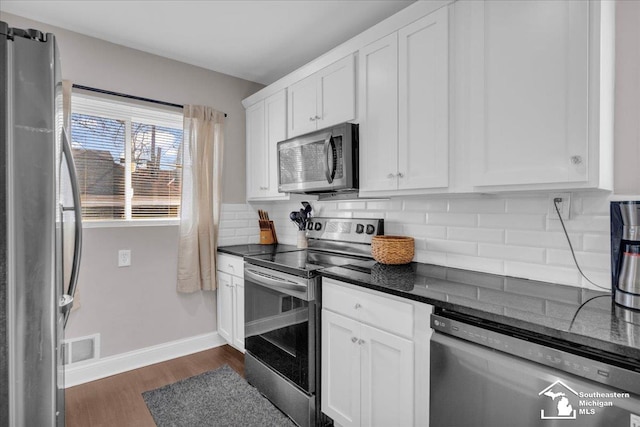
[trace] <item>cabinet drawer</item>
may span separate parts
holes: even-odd
[[[413,337],[414,306],[410,303],[396,300],[378,293],[374,294],[366,291],[355,290],[330,279],[323,278],[322,287],[322,300],[323,308],[327,309],[386,331],[409,338]]]
[[[217,253],[217,270],[239,277],[243,277],[243,270],[244,262],[242,258],[235,256],[221,253]]]

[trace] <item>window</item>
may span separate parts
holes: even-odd
[[[80,190],[83,220],[133,220],[149,218],[179,218],[181,186],[181,152],[183,117],[180,111],[171,110],[123,101],[109,97],[74,92],[72,96],[71,134],[73,154],[76,166]]]

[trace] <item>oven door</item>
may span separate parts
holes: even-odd
[[[315,313],[316,307],[314,299],[314,280],[305,279],[250,264],[245,264],[245,350],[266,366],[280,374],[308,394],[315,393]]]
[[[357,183],[354,176],[357,170],[353,153],[354,143],[357,144],[357,130],[356,125],[345,123],[345,124],[278,143],[278,191],[283,192],[317,192],[342,190],[355,188]]]

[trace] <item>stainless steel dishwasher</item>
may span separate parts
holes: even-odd
[[[596,352],[590,353],[566,342],[542,339],[534,334],[493,324],[450,314],[434,314],[431,318],[431,325],[434,331],[431,341],[430,427],[485,426],[489,427],[510,426],[582,426],[640,427],[640,362],[635,366],[622,358],[614,361]]]

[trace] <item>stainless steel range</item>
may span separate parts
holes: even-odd
[[[320,376],[320,308],[315,302],[319,300],[320,278],[318,271],[322,268],[347,264],[371,258],[371,240],[374,235],[384,234],[384,223],[381,219],[328,218],[314,217],[307,225],[308,249],[281,253],[245,257],[245,378],[294,421],[303,427],[321,424],[319,395],[317,380]]]

